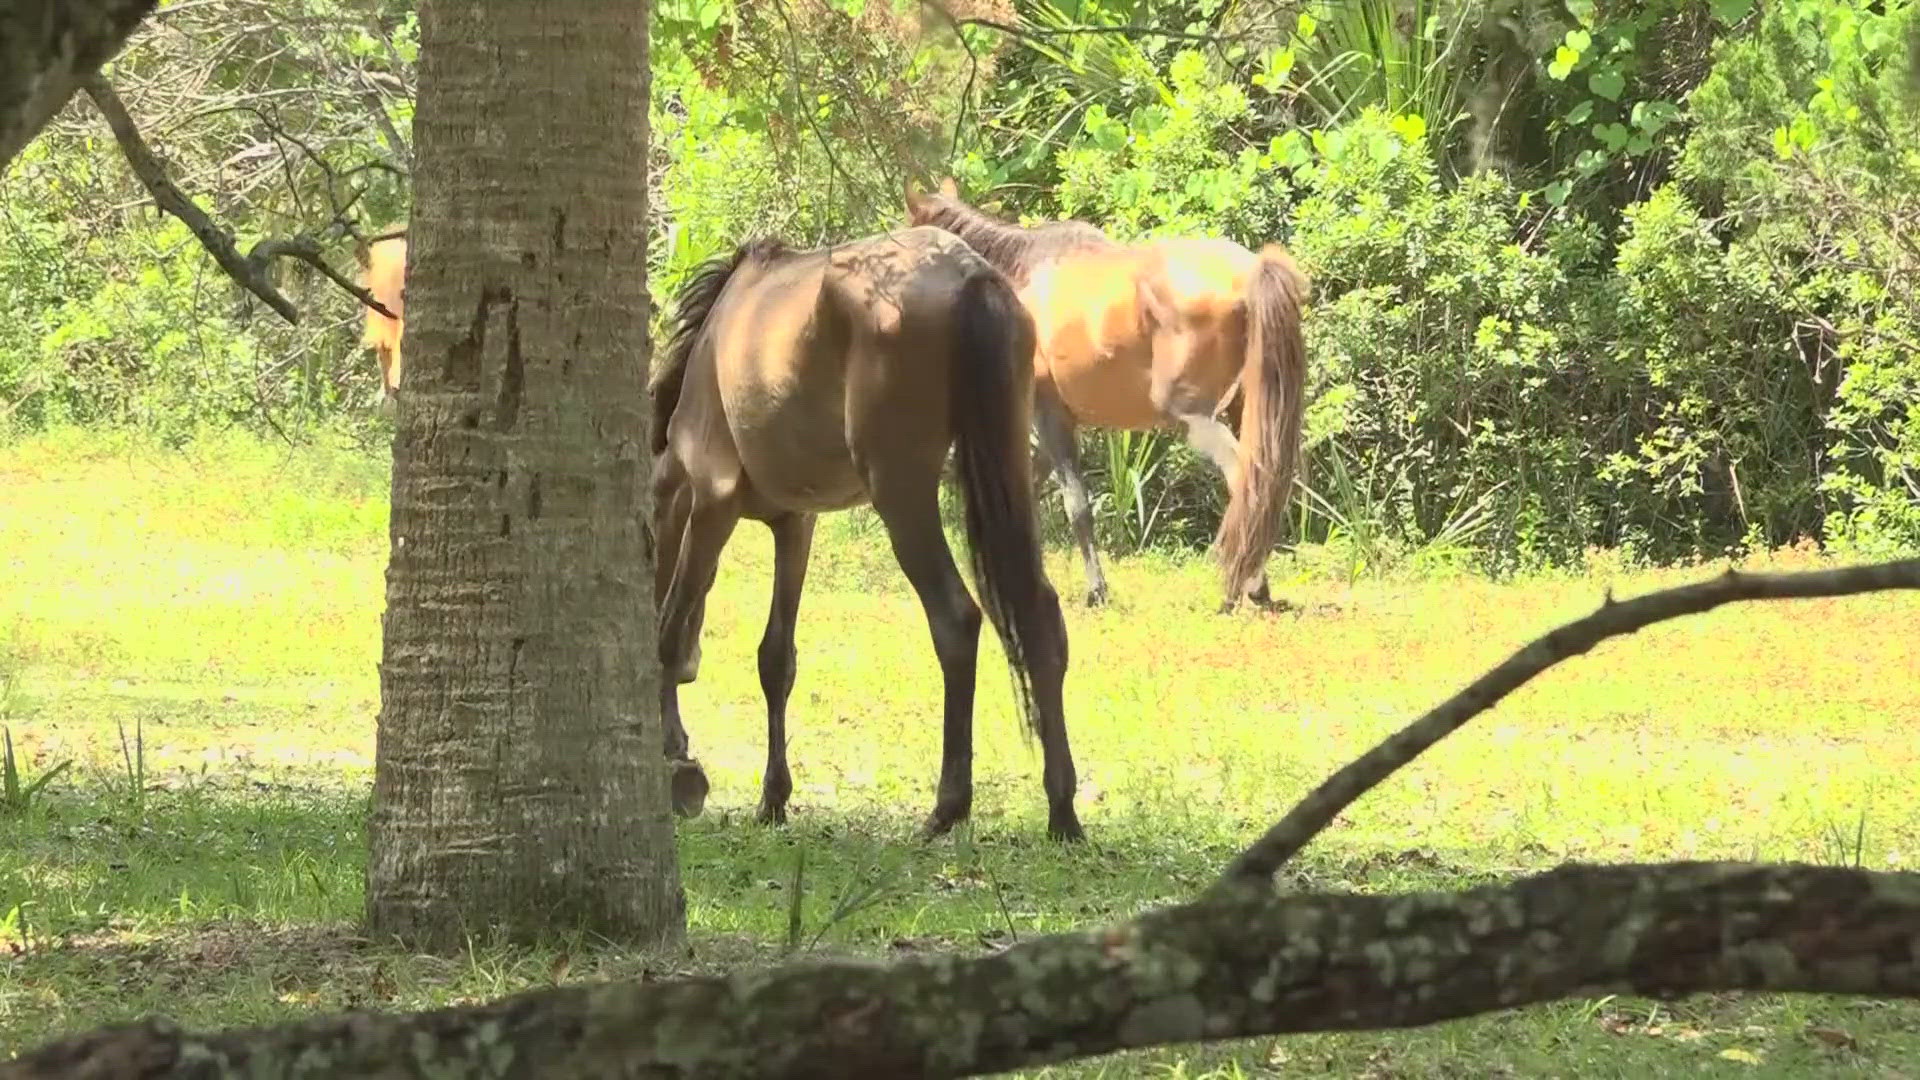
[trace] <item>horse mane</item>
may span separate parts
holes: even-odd
[[[917,216],[925,220],[920,223],[936,226],[958,236],[1017,286],[1024,286],[1034,268],[1054,258],[1077,251],[1117,248],[1117,243],[1092,224],[1076,220],[1050,222],[1029,228],[1001,221],[951,195],[935,192],[920,197]]]
[[[729,280],[742,265],[777,258],[791,250],[785,242],[776,238],[764,237],[748,240],[731,251],[711,257],[696,268],[675,295],[674,309],[662,363],[655,366],[649,389],[652,419],[650,438],[652,453],[657,456],[667,447],[667,426],[680,398],[688,364],[705,323]]]

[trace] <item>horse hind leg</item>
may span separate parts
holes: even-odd
[[[787,759],[786,708],[795,679],[797,660],[795,645],[796,620],[808,566],[816,516],[809,514],[785,514],[768,523],[775,545],[772,597],[767,624],[758,651],[759,675],[767,706],[767,759],[757,820],[763,824],[783,824],[787,821],[786,805],[793,788]]]
[[[654,495],[656,512],[655,591],[656,606],[662,610],[678,564],[678,558],[692,505],[692,494],[684,469],[669,455],[655,468]],[[691,644],[683,661],[677,668],[663,669],[663,678],[670,678],[680,684],[696,682],[701,656],[700,634],[703,629],[706,597],[698,597],[690,628]]]
[[[923,606],[943,676],[943,741],[941,771],[934,808],[926,820],[921,834],[927,839],[944,834],[969,816],[971,807],[972,724],[978,644],[983,614],[965,587],[942,531],[938,505],[936,469],[916,483],[875,484],[873,505],[887,529],[893,552]]]
[[[1060,483],[1067,513],[1083,563],[1088,584],[1087,605],[1092,608],[1104,605],[1109,597],[1109,590],[1096,550],[1091,502],[1084,480],[1078,468],[1074,423],[1049,383],[1045,388],[1036,388],[1033,417],[1040,450],[1051,463]]]

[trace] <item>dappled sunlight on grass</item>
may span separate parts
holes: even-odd
[[[799,677],[790,708],[793,823],[780,831],[751,824],[766,747],[755,654],[768,602],[770,542],[758,525],[738,530],[708,607],[700,682],[681,689],[688,730],[714,784],[706,815],[679,829],[694,953],[663,958],[585,944],[519,951],[481,942],[456,962],[415,957],[352,937],[362,898],[386,550],[384,465],[379,454],[295,451],[228,437],[175,454],[63,434],[0,449],[0,547],[11,586],[0,594],[0,660],[19,666],[19,695],[6,719],[29,776],[69,758],[77,763],[0,831],[0,1054],[63,1030],[160,1009],[196,1026],[253,1022],[359,1005],[401,1009],[492,997],[550,980],[561,952],[571,979],[722,968],[784,956],[798,887],[802,951],[886,956],[936,949],[985,950],[1020,936],[1084,926],[1192,895],[1243,844],[1322,778],[1538,634],[1592,609],[1609,586],[1621,597],[1706,576],[1715,569],[1541,574],[1508,583],[1408,574],[1349,582],[1310,570],[1313,553],[1273,564],[1273,586],[1297,611],[1215,616],[1213,569],[1201,560],[1158,555],[1108,560],[1113,605],[1085,610],[1077,555],[1048,553],[1071,630],[1068,715],[1090,845],[1065,851],[1045,842],[1039,748],[1020,728],[999,643],[984,634],[978,687],[975,819],[948,841],[916,843],[940,761],[940,677],[925,620],[870,513],[823,519],[798,626]],[[1297,887],[1375,890],[1464,886],[1573,859],[1766,858],[1911,868],[1920,857],[1920,602],[1908,595],[1734,606],[1609,642],[1537,679],[1353,806],[1287,873]],[[1920,1012],[1847,1001],[1709,998],[1681,1007],[1576,1002],[1405,1033],[1292,1039],[1128,1057],[1045,1075],[1320,1073],[1633,1075],[1708,1067],[1730,1041],[1765,1049],[1780,1069],[1834,1067],[1798,1034],[1815,1019],[1859,1036],[1863,1064],[1920,1053]],[[1782,552],[1753,566],[1813,566],[1817,556]],[[1620,1020],[1693,1036],[1621,1035]]]

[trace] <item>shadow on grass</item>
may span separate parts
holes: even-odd
[[[565,953],[569,979],[712,970],[800,955],[887,956],[929,951],[984,952],[1036,934],[1088,927],[1192,896],[1233,852],[1210,842],[1188,842],[1164,823],[1113,821],[1088,844],[1068,847],[1044,839],[1039,819],[979,820],[940,841],[917,842],[918,814],[873,808],[813,809],[796,805],[793,823],[772,829],[725,810],[680,825],[678,844],[689,915],[689,950],[664,957],[606,942],[562,942],[531,950],[478,939],[456,961],[421,957],[357,935],[364,894],[366,791],[354,785],[214,779],[149,790],[137,802],[124,787],[86,783],[43,797],[25,814],[0,820],[0,947],[8,984],[0,993],[0,1017],[17,1049],[68,1028],[162,1011],[190,1024],[252,1023],[342,1007],[418,1008],[495,996],[550,981],[554,958]],[[1461,882],[1461,871],[1415,855],[1368,864],[1309,863],[1313,887],[1400,888]]]
[[[346,1009],[412,1010],[483,1001],[561,981],[676,977],[821,954],[878,958],[933,951],[980,954],[1037,934],[1092,926],[1193,895],[1233,852],[1215,839],[1189,839],[1163,821],[1110,819],[1089,844],[1067,847],[1043,839],[1039,817],[983,818],[932,844],[915,841],[918,815],[872,808],[796,809],[790,826],[766,829],[731,811],[680,824],[678,845],[689,904],[689,948],[668,953],[603,941],[558,941],[530,949],[476,939],[457,957],[426,957],[362,937],[356,927],[364,889],[366,791],[354,784],[209,783],[147,793],[137,815],[124,788],[71,787],[0,823],[0,1058],[79,1028],[159,1013],[197,1029],[267,1023]],[[1402,1032],[1267,1039],[1126,1055],[1038,1073],[1046,1076],[1529,1075],[1542,1071],[1618,1077],[1732,1066],[1727,1048],[1765,1060],[1764,1075],[1890,1075],[1879,1068],[1920,1050],[1920,1008],[1879,1003],[1723,995],[1674,1006],[1612,998],[1559,1004]],[[1331,845],[1302,858],[1288,887],[1372,891],[1469,887],[1507,872],[1451,864],[1424,850],[1360,852]]]

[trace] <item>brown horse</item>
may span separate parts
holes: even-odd
[[[1057,472],[1089,582],[1088,604],[1103,604],[1108,590],[1094,547],[1091,505],[1077,463],[1075,432],[1079,424],[1136,431],[1175,426],[1222,471],[1231,496],[1216,539],[1229,611],[1243,596],[1263,605],[1271,601],[1264,563],[1277,541],[1293,484],[1301,437],[1306,359],[1300,316],[1311,286],[1284,248],[1270,243],[1257,254],[1225,238],[1163,238],[1123,246],[1087,223],[1069,221],[1024,228],[994,219],[963,202],[950,178],[934,194],[906,193],[909,221],[953,231],[1012,280],[1036,323],[1034,418],[1040,452]],[[1230,403],[1240,411],[1238,440],[1220,417]]]
[[[910,228],[825,248],[795,251],[776,241],[754,241],[703,265],[679,291],[671,334],[652,390],[656,556],[663,716],[676,811],[697,815],[707,790],[680,717],[677,686],[696,678],[703,607],[725,544],[741,517],[766,523],[775,541],[773,597],[758,659],[768,718],[768,756],[758,817],[769,824],[784,821],[792,784],[786,757],[785,712],[795,675],[795,623],[817,514],[870,503],[883,522],[898,561],[923,606],[944,680],[943,754],[936,801],[924,834],[941,835],[970,813],[973,703],[981,611],[965,588],[942,531],[937,490],[950,447],[956,454],[974,580],[1011,663],[1026,721],[1042,740],[1050,835],[1065,840],[1083,836],[1072,802],[1076,783],[1062,707],[1068,642],[1057,596],[1044,574],[1027,449],[1034,327],[1005,278],[955,236],[934,228]]]
[[[403,295],[407,253],[407,242],[404,235],[389,235],[376,239],[363,254],[362,285],[381,303],[395,314],[391,319],[371,307],[366,307],[361,347],[376,349],[382,375],[384,397],[391,400],[398,391],[401,374],[401,342],[404,325]]]

